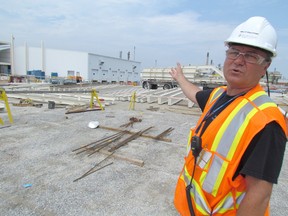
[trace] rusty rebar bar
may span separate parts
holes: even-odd
[[[154,127],[150,127],[142,131],[140,131],[132,135],[119,143],[113,147],[112,147],[107,151],[112,152],[124,145],[140,136],[144,133]]]
[[[110,163],[105,165],[95,170],[91,171],[85,175],[83,175],[80,177],[72,181],[75,182],[91,174],[104,168],[114,163],[112,162]]]
[[[175,129],[171,127],[167,129],[166,130],[155,137],[155,139],[159,139],[168,134]]]
[[[89,175],[107,166],[112,164],[114,162],[109,163],[111,164],[104,165],[104,166],[99,168],[95,170],[93,170],[103,162],[109,158],[110,156],[114,154],[114,152],[110,154],[102,160],[96,164],[81,176],[73,181],[74,182],[75,182],[87,176],[88,175]]]
[[[76,149],[72,150],[72,152],[78,151],[84,148],[85,148],[85,149],[81,151],[76,153],[77,154],[79,154],[85,151],[87,151],[87,149],[87,147],[92,145],[95,144],[94,148],[95,147],[98,145],[102,145],[100,144],[105,143],[112,139],[117,138],[120,136],[122,136],[126,133],[128,132],[126,131],[121,131],[117,133],[107,137],[105,137],[99,140],[95,141],[83,146]],[[88,148],[88,149],[92,149],[90,148]]]

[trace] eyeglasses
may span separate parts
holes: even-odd
[[[246,62],[253,64],[259,64],[259,65],[263,63],[263,62],[267,59],[262,56],[255,53],[247,52],[246,53],[240,52],[239,51],[232,48],[229,48],[226,52],[226,57],[233,60],[237,59],[241,54],[244,58]]]

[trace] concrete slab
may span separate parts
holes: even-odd
[[[0,165],[0,210],[1,214],[10,216],[15,215],[138,215],[177,215],[173,205],[173,198],[174,188],[182,165],[188,128],[184,126],[175,128],[169,137],[173,142],[156,141],[148,138],[139,138],[120,148],[117,153],[129,158],[144,160],[144,166],[140,167],[126,161],[113,158],[107,159],[107,163],[113,162],[113,164],[76,182],[72,182],[107,156],[99,153],[89,157],[84,154],[77,155],[71,151],[76,148],[114,133],[113,131],[98,129],[90,129],[87,125],[92,120],[97,120],[101,125],[116,127],[128,122],[130,117],[135,116],[142,119],[142,123],[136,123],[129,129],[134,130],[154,126],[149,134],[158,135],[169,127],[175,126],[175,119],[188,123],[187,117],[181,114],[170,115],[160,108],[157,112],[147,110],[149,104],[142,104],[140,109],[136,104],[136,110],[128,110],[128,103],[117,102],[117,104],[109,106],[103,111],[81,113],[65,115],[65,109],[58,108],[51,110],[45,107],[40,108],[28,107],[17,107],[11,106],[12,114],[15,122],[11,127],[1,129],[0,138],[1,142]],[[191,120],[197,117],[191,116]]]
[[[129,102],[116,101],[113,105],[106,107],[104,111],[96,111],[65,115],[65,108],[48,109],[45,105],[41,108],[31,107],[18,107],[10,106],[15,123],[9,127],[0,128],[0,209],[1,215],[9,216],[52,215],[79,215],[83,216],[102,215],[124,216],[129,215],[145,216],[149,215],[166,216],[174,216],[178,215],[173,206],[173,196],[178,175],[181,170],[186,149],[186,140],[190,127],[194,125],[199,117],[199,109],[176,105],[172,106],[155,104],[160,109],[148,110],[150,103],[137,103],[134,110],[128,110]],[[123,124],[128,122],[131,117],[142,118],[141,122],[135,123],[128,130],[140,130],[150,126],[154,126],[148,134],[157,135],[170,127],[175,128],[167,138],[171,138],[172,142],[155,141],[149,138],[140,137],[118,149],[116,153],[126,157],[144,161],[143,167],[112,157],[105,160],[102,164],[114,163],[76,182],[72,182],[107,156],[99,152],[89,157],[85,154],[75,154],[72,150],[79,147],[115,133],[116,132],[99,128],[93,129],[88,128],[88,122],[93,121],[99,121],[101,125],[116,128]],[[271,216],[288,215],[287,199],[288,195],[287,185],[288,173],[288,156],[286,151],[278,185],[274,186],[271,202]],[[7,123],[7,113],[1,112],[0,117]],[[13,98],[9,98],[10,103],[15,102]]]

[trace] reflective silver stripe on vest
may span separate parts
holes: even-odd
[[[213,214],[216,213],[223,213],[227,211],[235,209],[234,204],[234,200],[233,196],[231,192],[229,192],[229,193],[224,199],[225,201],[219,205],[213,210]],[[238,210],[238,207],[242,201],[246,193],[244,192],[242,192],[235,198],[237,207]]]
[[[200,187],[195,180],[192,180],[192,186],[190,192],[192,200],[193,203],[194,201],[196,205],[198,210],[205,214],[210,215],[211,211],[211,209],[206,203],[203,197],[200,195],[198,191],[202,191],[201,190]],[[191,176],[188,173],[186,167],[185,168],[183,172],[183,175],[182,175],[184,179],[183,179],[185,183],[185,186],[189,185],[190,183]],[[201,209],[201,210],[199,209],[200,207]],[[197,189],[198,186],[198,190]]]
[[[235,145],[237,146],[240,143],[238,142],[234,143],[237,136],[239,142],[239,139],[243,134],[237,134],[242,125],[246,121],[250,121],[247,118],[248,115],[255,107],[250,103],[246,100],[246,104],[242,107],[240,109],[233,118],[220,138],[220,140],[216,152],[228,160],[224,161],[219,157],[215,155],[215,156],[211,162],[212,163],[207,174],[203,183],[202,188],[207,192],[215,196],[218,191],[218,187],[215,185],[219,185],[222,181],[223,175],[221,176],[219,175],[223,174],[223,170],[220,169],[227,167],[229,161],[232,159],[235,152],[230,152],[232,145],[236,150]],[[252,101],[258,107],[268,102],[271,102],[271,100],[266,94],[262,95],[261,94]],[[239,103],[235,109],[241,104]],[[222,166],[225,165],[225,167]]]
[[[211,210],[213,214],[216,213],[223,213],[230,210],[233,210],[235,206],[234,199],[234,198],[231,192],[223,199],[224,201],[223,203],[219,203],[219,205],[212,211],[211,209],[206,203],[204,199],[198,192],[198,190],[202,190],[195,180],[193,180],[192,183],[192,187],[190,191],[192,200],[193,200],[196,205],[197,210],[203,215],[211,215]],[[236,203],[237,209],[246,194],[245,192],[244,192],[240,192],[235,196]],[[189,181],[190,175],[186,176],[184,173],[183,176],[186,187],[190,182],[190,179]]]
[[[217,90],[214,94],[210,101],[210,103],[219,97],[225,90],[222,88],[221,88],[217,89]]]
[[[247,103],[237,114],[233,119],[230,124],[226,131],[224,133],[216,151],[226,158],[234,139],[240,128],[246,118],[247,114],[254,108],[251,103]],[[271,102],[271,99],[265,95],[263,95],[253,100],[254,104],[258,107],[268,102]]]

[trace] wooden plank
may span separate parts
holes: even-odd
[[[95,111],[99,111],[103,110],[99,107],[90,108],[84,107],[73,107],[75,108],[71,108],[66,111],[65,114],[79,113],[82,112]]]

